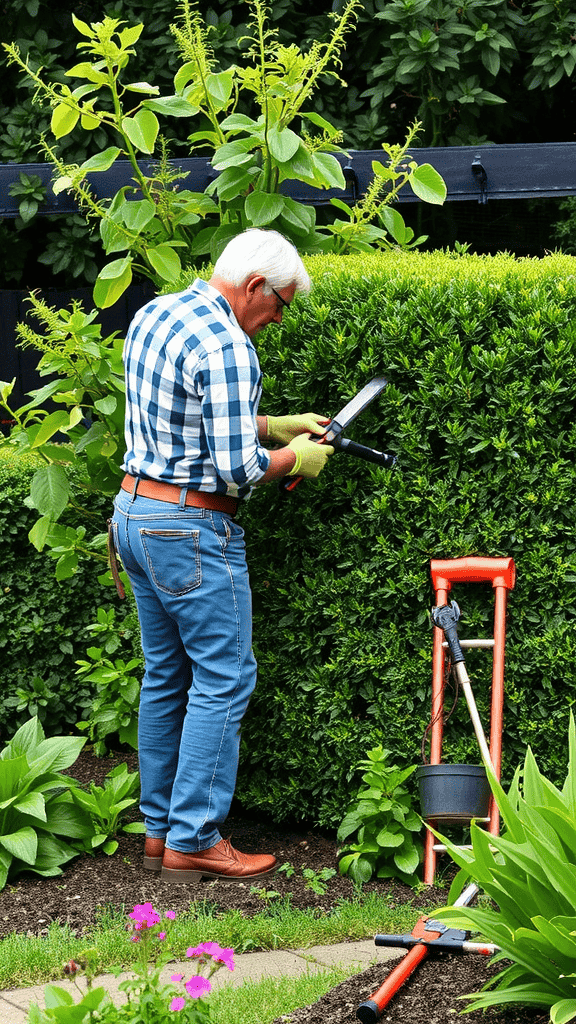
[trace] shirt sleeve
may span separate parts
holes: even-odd
[[[214,344],[205,344],[204,356],[195,367],[193,385],[201,405],[201,448],[205,445],[218,475],[227,483],[238,487],[258,483],[270,464],[270,453],[259,444],[256,417],[261,388],[262,377],[256,351],[248,339],[237,340],[231,337],[224,342],[215,338]]]

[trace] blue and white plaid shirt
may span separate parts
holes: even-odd
[[[158,297],[139,310],[129,328],[123,355],[126,371],[126,453],[122,469],[129,474],[214,493],[244,497],[265,472],[270,462],[270,454],[258,442],[256,416],[262,389],[262,376],[255,348],[238,323],[230,306],[218,291],[199,278],[184,292]]]

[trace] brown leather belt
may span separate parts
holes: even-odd
[[[149,479],[137,478],[127,474],[123,478],[121,488],[129,493],[157,500],[176,504],[180,503],[181,488],[177,485],[165,483]],[[223,495],[219,495],[203,491],[186,490],[185,506],[203,508],[226,513],[232,516],[236,514],[239,503],[237,499]]]

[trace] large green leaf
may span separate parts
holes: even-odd
[[[199,108],[182,96],[178,95],[173,95],[154,99],[145,100],[142,105],[146,109],[165,115],[179,118],[192,116],[198,113]]]
[[[234,85],[234,69],[232,68],[221,72],[208,74],[206,81],[206,87],[213,105],[217,111],[221,110],[227,105],[232,93]]]
[[[101,270],[94,286],[93,293],[94,301],[99,308],[108,308],[113,305],[129,286],[132,280],[131,256],[127,255],[124,259],[112,261]]]
[[[14,802],[13,809],[21,814],[37,819],[40,822],[46,822],[46,802],[44,796],[39,791],[29,791]]]
[[[122,128],[128,138],[134,147],[141,152],[148,154],[153,153],[159,129],[159,123],[155,113],[151,110],[142,108],[132,117],[127,116],[122,119]]]
[[[34,865],[37,856],[38,840],[37,834],[33,828],[29,826],[25,826],[17,831],[9,834],[0,835],[0,845],[6,850],[15,858],[22,861],[30,865]]]
[[[296,153],[301,145],[301,141],[298,135],[289,128],[280,129],[275,124],[268,133],[267,140],[270,152],[274,159],[279,163],[285,163],[290,160]]]
[[[542,935],[547,941],[551,951],[556,951],[571,960],[571,968],[573,971],[576,964],[576,940],[571,932],[576,933],[576,916],[571,919],[569,927],[559,926],[554,919],[548,920],[542,916],[537,916],[532,919],[534,926]]]
[[[372,876],[373,870],[373,864],[366,856],[360,856],[349,865],[348,872],[353,881],[359,884],[364,884],[369,881]]]
[[[114,220],[105,215],[100,221],[99,230],[102,243],[107,254],[123,251],[127,249],[129,244],[129,239],[127,234]]]
[[[407,874],[412,874],[417,870],[420,860],[418,851],[412,844],[408,849],[398,851],[394,856],[394,862],[399,869]]]
[[[280,215],[280,225],[286,230],[304,237],[314,230],[316,216],[314,207],[307,207],[300,203],[289,197],[284,197],[284,205]]]
[[[32,503],[40,513],[53,519],[57,519],[67,505],[70,493],[70,488],[66,471],[62,466],[51,463],[42,467],[36,471],[33,478],[30,491]],[[67,420],[67,414],[63,414]]]
[[[0,758],[5,758],[18,756],[22,754],[29,754],[36,750],[39,743],[44,740],[45,736],[43,728],[37,717],[32,717],[18,729],[10,741],[7,747],[0,753]]]
[[[413,191],[422,201],[436,205],[442,205],[446,199],[447,189],[444,181],[439,173],[430,164],[426,163],[415,168],[410,177],[410,185]]]
[[[76,125],[80,116],[79,111],[63,102],[59,104],[54,108],[51,119],[51,129],[56,139],[60,139],[70,133]]]
[[[73,802],[70,792],[65,792],[54,797],[47,802],[46,809],[46,829],[56,835],[72,838],[87,838],[92,835],[94,831],[89,814]]]
[[[28,761],[24,753],[16,757],[0,759],[0,807],[7,801],[13,801],[17,799],[21,789],[23,779],[27,773],[29,768]]]
[[[73,995],[70,991],[55,985],[47,985],[44,990],[45,1005],[47,1009],[51,1009],[62,1006],[69,1006],[73,1005],[74,1001]]]
[[[254,160],[252,151],[254,144],[251,139],[240,139],[223,145],[218,148],[213,156],[212,163],[215,169],[219,171],[223,171],[231,167],[242,166],[250,163]]]
[[[282,213],[284,206],[284,199],[281,195],[254,191],[247,196],[245,203],[245,212],[251,226],[260,227],[270,224]]]
[[[91,157],[82,164],[80,168],[83,172],[92,171],[104,172],[110,169],[113,164],[122,151],[117,147],[110,147],[105,150],[98,153]]]
[[[35,872],[50,877],[61,873],[61,865],[78,856],[78,851],[74,849],[68,844],[47,832],[38,829],[38,852],[34,868]]]
[[[311,155],[314,171],[314,180],[320,187],[345,189],[346,183],[341,165],[337,159],[330,154],[321,152],[316,152]]]
[[[384,206],[379,212],[379,217],[381,222],[392,237],[399,245],[406,244],[410,239],[405,222],[401,214],[395,208],[388,206]]]
[[[568,998],[559,1000],[550,1008],[550,1020],[551,1024],[567,1024],[576,1017],[576,998]]]
[[[404,841],[404,834],[398,832],[394,833],[385,828],[381,829],[376,838],[378,845],[383,848],[395,848],[401,846]]]
[[[301,180],[312,185],[317,184],[321,188],[321,183],[316,181],[316,173],[312,158],[305,145],[301,143],[292,158],[286,162],[279,165],[279,181],[292,180]]]
[[[167,243],[162,243],[152,248],[145,248],[146,257],[158,275],[165,281],[172,283],[176,282],[179,278],[181,273],[181,264],[179,256],[172,246]]]
[[[57,736],[42,741],[29,758],[31,775],[39,775],[49,771],[58,772],[74,764],[86,742],[86,738],[78,737]]]
[[[123,222],[130,231],[139,232],[143,231],[156,215],[156,208],[153,202],[146,199],[141,200],[127,201],[122,205],[121,212]]]
[[[252,135],[257,134],[263,129],[264,123],[263,116],[256,121],[244,114],[235,113],[228,116],[220,124],[220,128],[227,133],[242,132],[247,132]]]
[[[261,173],[259,169],[245,164],[242,166],[231,166],[222,171],[214,182],[214,186],[220,200],[229,201],[247,192],[255,180]]]
[[[344,818],[340,824],[337,833],[337,839],[342,842],[359,829],[363,822],[363,818],[355,812],[349,812]]]

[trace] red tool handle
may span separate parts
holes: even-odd
[[[357,1012],[357,1017],[360,1021],[369,1023],[378,1021],[384,1009],[421,962],[429,955],[430,949],[427,944],[414,945],[388,976],[380,988],[373,993],[368,1000],[359,1006]],[[411,934],[416,938],[426,937],[427,941],[432,941],[440,936],[440,932],[425,931],[425,925],[428,919],[423,915],[416,924]]]

